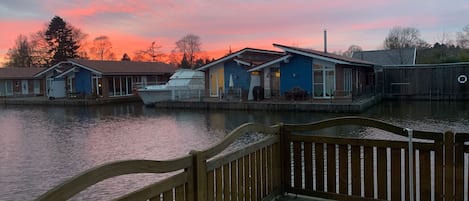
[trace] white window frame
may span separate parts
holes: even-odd
[[[336,71],[334,63],[315,61],[317,62],[313,62],[312,70],[312,79],[313,77],[312,84],[312,94],[313,98],[322,99],[329,99],[333,97],[333,95],[332,95],[336,90]],[[315,93],[315,84],[320,84],[314,80],[314,73],[319,71],[323,72],[322,73],[322,83],[321,81],[323,92],[322,96],[316,96]],[[333,72],[333,86],[332,88],[333,90],[331,95],[327,95],[327,86],[328,88],[327,81],[327,72]]]

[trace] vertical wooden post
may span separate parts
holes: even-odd
[[[289,145],[287,146],[288,141],[287,140],[287,134],[285,130],[283,122],[279,124],[280,128],[279,130],[280,140],[280,148],[278,153],[280,158],[280,162],[281,166],[280,171],[280,179],[281,177],[280,186],[280,194],[284,194],[286,190],[286,185],[289,178],[288,177],[287,171],[289,171],[290,170],[288,158],[289,158],[290,152]]]
[[[460,139],[459,139],[460,134],[456,134],[455,138],[454,151],[454,183],[454,200],[464,200],[464,179],[465,181],[464,174],[464,141]]]
[[[195,198],[194,201],[206,201],[207,199],[207,166],[205,158],[203,152],[196,151],[192,151],[190,155],[193,155],[193,165],[195,174],[193,178],[194,178],[194,182],[193,183],[195,184],[194,191]]]
[[[444,180],[445,185],[444,192],[446,201],[450,201],[454,200],[454,191],[453,193],[454,187],[453,183],[454,181],[454,172],[453,168],[454,160],[454,133],[450,131],[446,131],[444,136],[445,154],[445,166],[444,164],[445,170]]]

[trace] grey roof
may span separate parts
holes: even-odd
[[[394,65],[414,65],[416,58],[416,48],[404,48],[402,49],[379,50],[368,51],[364,51],[354,52],[352,56],[353,58],[367,61],[371,62],[385,66]]]

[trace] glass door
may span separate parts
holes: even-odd
[[[324,66],[318,64],[314,64],[313,71],[313,97],[316,98],[328,98],[332,97],[335,91],[336,86],[335,85],[335,69],[334,67],[330,67]]]

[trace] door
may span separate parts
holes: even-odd
[[[346,96],[351,95],[352,87],[352,69],[350,68],[344,68],[344,91]]]
[[[214,97],[218,97],[220,95],[219,93],[220,91],[224,91],[224,68],[220,67],[218,68],[214,68],[210,70],[210,96]]]
[[[34,87],[34,94],[40,94],[40,80],[35,80],[33,81]]]
[[[21,90],[23,95],[27,95],[29,92],[28,84],[28,80],[22,80],[21,82],[22,90]]]
[[[48,79],[47,84],[47,93],[48,97],[61,98],[66,97],[66,93],[65,80],[58,80]]]

